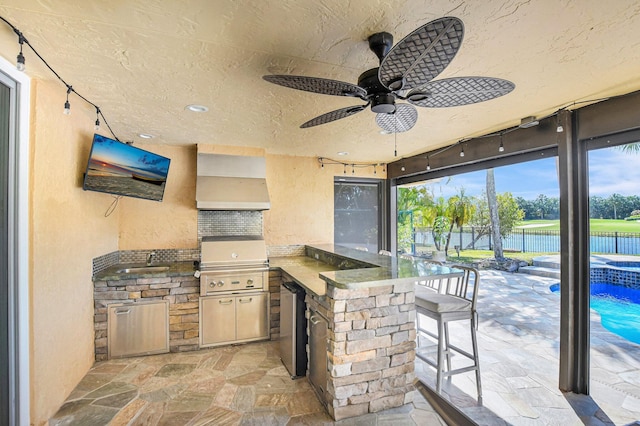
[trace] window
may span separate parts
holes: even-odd
[[[377,253],[380,249],[385,247],[387,241],[386,230],[385,197],[386,186],[384,180],[374,179],[360,179],[336,178],[334,182],[334,243],[352,248],[365,249],[370,252]]]

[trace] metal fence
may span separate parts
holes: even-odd
[[[519,229],[503,238],[503,249],[508,251],[525,252],[560,252],[560,231],[529,229]],[[592,232],[590,236],[590,252],[597,253],[629,254],[636,255],[640,254],[640,233],[614,232]],[[450,242],[449,249],[471,250],[493,250],[491,235],[478,238],[478,230],[473,227],[462,227],[452,233]],[[432,228],[414,228],[412,252],[416,253],[415,246],[434,246]]]

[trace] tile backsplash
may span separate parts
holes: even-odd
[[[241,235],[262,236],[263,230],[263,216],[261,211],[216,211],[198,210],[198,241],[201,242],[203,236],[218,236]]]

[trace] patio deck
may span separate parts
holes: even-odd
[[[467,373],[454,376],[451,381],[443,383],[444,396],[479,424],[494,425],[611,425],[640,424],[640,346],[611,333],[601,326],[599,314],[591,310],[591,370],[590,395],[564,394],[558,390],[559,324],[559,294],[550,292],[549,286],[559,280],[522,274],[482,270],[478,303],[479,321],[478,336],[483,389],[483,406],[477,406],[474,373]],[[426,384],[435,388],[435,371],[423,362],[416,360],[416,373]],[[451,328],[451,336],[468,336],[463,321]],[[462,347],[470,347],[468,338]]]

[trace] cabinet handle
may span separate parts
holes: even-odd
[[[250,303],[252,300],[252,298],[249,298],[247,302],[246,299],[239,298],[239,303]]]
[[[129,314],[131,310],[129,309],[131,308],[126,308],[128,309],[124,309],[120,310],[116,309],[115,312],[116,315],[120,315]]]
[[[227,305],[232,303],[233,301],[233,299],[228,299],[230,300],[219,300],[219,304]]]

